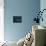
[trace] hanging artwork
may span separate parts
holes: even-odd
[[[21,23],[22,21],[22,16],[13,16],[13,23]]]

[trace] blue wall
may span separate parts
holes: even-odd
[[[21,38],[25,36],[31,29],[32,25],[32,21],[35,16],[36,18],[36,16],[35,12],[39,10],[37,9],[40,9],[40,0],[6,0],[5,3],[5,17],[4,15],[5,19],[5,24],[4,22],[5,26],[4,24],[5,28],[5,40],[12,41],[17,41]],[[13,16],[22,16],[22,23],[13,23]]]
[[[43,21],[44,22],[40,21],[40,25],[45,26],[46,28],[46,10],[43,12],[42,18],[43,16]],[[40,3],[40,10],[43,11],[41,10],[46,9],[46,4],[46,0],[41,0]]]

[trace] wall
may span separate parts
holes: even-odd
[[[4,15],[5,19],[4,18],[5,22],[4,25],[5,23],[4,27],[5,25],[5,40],[10,41],[17,41],[21,38],[25,36],[30,30],[31,32],[33,18],[37,16],[36,15],[35,12],[39,11],[40,7],[40,0],[5,0],[5,15],[4,13],[5,17]],[[13,23],[13,16],[22,16],[22,23]]]
[[[46,10],[43,12],[42,18],[43,16],[43,23],[41,20],[40,25],[45,26],[46,26]],[[41,0],[40,3],[40,7],[41,11],[44,9],[46,9],[46,4],[46,0]]]
[[[4,0],[0,0],[0,42],[4,41]]]

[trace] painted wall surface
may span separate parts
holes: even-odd
[[[5,24],[4,22],[5,26],[4,24],[5,28],[5,40],[10,41],[17,41],[21,38],[22,38],[30,31],[31,31],[32,26],[32,22],[34,18],[35,16],[36,18],[36,16],[35,12],[39,11],[40,7],[40,0],[6,0],[5,3],[5,17],[4,15],[5,19]],[[13,16],[22,16],[22,23],[13,23]]]
[[[46,10],[43,12],[42,18],[43,16],[43,23],[41,20],[40,25],[46,26]],[[46,9],[46,4],[46,0],[41,0],[40,3],[40,7],[41,11],[44,9]]]
[[[0,42],[4,41],[4,0],[0,0]]]

